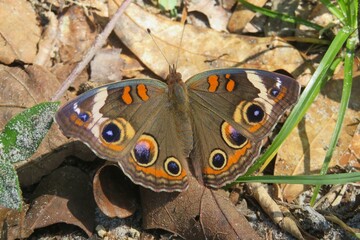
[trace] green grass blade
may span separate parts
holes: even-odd
[[[331,174],[327,175],[309,175],[287,176],[242,176],[237,179],[236,183],[247,182],[258,182],[267,183],[288,184],[302,184],[306,185],[325,184],[344,184],[352,182],[356,182],[360,181],[360,172],[354,172],[352,173]]]
[[[345,6],[341,5],[341,10],[334,5],[330,0],[321,0],[321,1],[328,9],[331,13],[339,19],[342,24],[346,25],[346,18],[344,12],[342,8]]]
[[[301,18],[295,17],[290,15],[277,12],[254,5],[244,0],[237,0],[240,2],[247,8],[253,11],[258,12],[268,17],[280,19],[285,22],[300,24],[310,27],[317,30],[318,31],[322,31],[323,27],[314,23],[305,20]]]
[[[326,154],[323,165],[321,169],[320,174],[322,175],[326,174],[334,151],[339,138],[344,119],[346,110],[348,106],[350,98],[351,93],[353,73],[352,71],[354,62],[355,50],[357,42],[357,34],[354,33],[348,40],[346,46],[345,62],[344,71],[344,80],[341,101],[338,113],[338,118],[336,122],[335,128],[329,144],[329,147]],[[314,190],[314,193],[309,204],[313,205],[315,204],[316,198],[320,190],[321,185],[317,185]]]

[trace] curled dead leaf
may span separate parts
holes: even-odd
[[[126,177],[118,166],[112,164],[108,164],[101,167],[96,173],[93,180],[93,191],[95,200],[98,206],[104,214],[110,217],[114,217],[125,218],[130,216],[137,210],[138,206],[138,198],[137,187]]]

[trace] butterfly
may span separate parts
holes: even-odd
[[[272,130],[286,110],[295,104],[299,96],[300,86],[295,80],[287,76],[276,73],[259,70],[234,68],[215,69],[199,73],[184,82],[174,66],[170,66],[168,75],[164,82],[156,79],[133,79],[114,83],[90,90],[67,103],[57,112],[55,119],[65,135],[77,138],[84,142],[100,157],[117,163],[128,177],[135,183],[157,192],[164,191],[168,192],[185,190],[188,186],[188,179],[191,172],[203,185],[212,188],[219,188],[235,180],[238,176],[243,175],[258,157],[263,140]]]

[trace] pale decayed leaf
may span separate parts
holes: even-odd
[[[5,127],[0,136],[0,156],[3,161],[14,163],[27,159],[35,152],[51,125],[53,121],[53,117],[60,103],[42,103],[26,110],[11,119]]]
[[[16,172],[14,168],[11,163],[3,161],[0,160],[0,206],[2,207],[16,209],[20,209],[22,205],[21,191],[20,189],[18,180]]]

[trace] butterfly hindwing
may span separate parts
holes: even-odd
[[[193,151],[190,158],[195,170],[197,178],[202,180],[205,185],[210,187],[217,188],[235,180],[238,176],[243,175],[259,155],[261,142],[256,142],[247,138],[236,130],[230,124],[214,114],[198,102],[192,102],[192,109],[193,129],[195,142]]]

